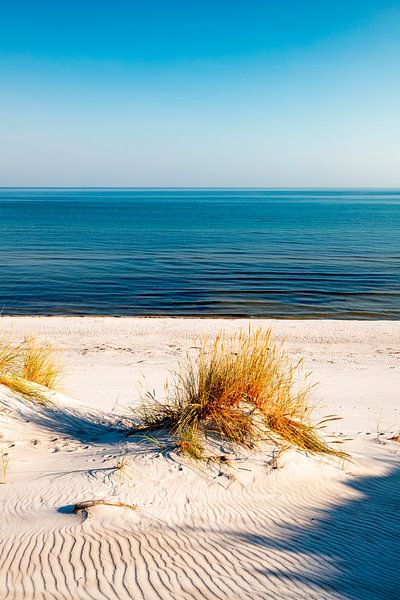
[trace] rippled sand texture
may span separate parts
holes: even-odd
[[[136,403],[143,389],[161,390],[163,379],[193,345],[197,334],[239,327],[246,322],[190,319],[36,318],[1,319],[2,331],[12,330],[15,339],[31,331],[61,347],[66,366],[65,393],[54,396],[55,408],[37,407],[21,401],[4,388],[0,390],[0,427],[2,447],[10,458],[6,484],[0,486],[0,598],[5,600],[28,599],[228,599],[307,598],[317,599],[396,599],[399,587],[398,563],[399,540],[400,444],[391,439],[400,429],[399,407],[400,381],[400,323],[381,323],[275,321],[273,329],[295,359],[302,354],[320,384],[315,390],[315,401],[322,402],[321,414],[336,412],[345,417],[330,430],[343,439],[353,461],[345,464],[308,458],[293,452],[285,454],[274,470],[270,451],[242,455],[229,466],[195,468],[193,464],[136,436],[126,438],[123,428],[129,405]],[[136,505],[137,510],[101,505],[74,515],[71,508],[75,502],[99,498]],[[124,468],[115,468],[124,455]]]

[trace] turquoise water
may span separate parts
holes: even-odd
[[[58,189],[0,189],[0,305],[4,314],[196,315],[266,316],[288,318],[329,318],[400,319],[400,191],[352,190],[245,190]]]

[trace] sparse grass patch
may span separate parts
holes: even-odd
[[[19,343],[13,343],[8,341],[0,340],[0,383],[6,386],[13,391],[25,397],[42,402],[46,401],[45,388],[52,389],[56,386],[61,372],[61,365],[55,354],[54,350],[51,346],[38,342],[32,337],[30,337]]]
[[[284,351],[272,340],[271,330],[258,329],[253,332],[226,333],[221,331],[215,339],[203,338],[196,360],[188,357],[186,363],[175,376],[171,392],[167,392],[167,402],[161,403],[152,395],[147,395],[146,400],[135,412],[136,416],[146,429],[166,428],[175,439],[179,450],[195,459],[207,459],[205,447],[207,437],[217,437],[231,444],[251,448],[263,440],[270,440],[280,445],[289,445],[307,453],[326,454],[343,458],[347,455],[329,445],[320,434],[319,429],[327,421],[336,418],[330,415],[317,425],[312,422],[309,401],[310,386],[301,374],[301,364],[292,365]]]
[[[0,449],[1,469],[2,481],[0,481],[1,484],[6,484],[7,480],[7,471],[9,463],[9,458],[8,453],[4,451],[3,445],[1,443]]]

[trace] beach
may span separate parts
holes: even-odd
[[[31,335],[58,348],[64,368],[62,392],[52,393],[52,404],[43,406],[21,399],[2,385],[0,391],[0,427],[2,454],[8,460],[6,483],[0,486],[0,597],[5,600],[46,598],[89,599],[260,599],[275,598],[352,599],[397,598],[399,582],[396,548],[400,531],[397,515],[400,486],[400,444],[396,441],[400,428],[400,321],[299,320],[108,317],[4,317],[0,319],[1,333],[17,341]],[[190,353],[196,352],[200,335],[270,326],[277,341],[283,343],[293,363],[302,358],[313,387],[312,396],[317,421],[327,414],[342,417],[327,424],[326,435],[333,436],[350,455],[350,460],[308,456],[290,449],[276,460],[263,451],[237,453],[227,465],[199,465],[147,437],[128,436],[130,411],[148,391],[161,399],[165,396],[164,383]],[[74,514],[75,503],[100,499],[128,506],[100,505]]]

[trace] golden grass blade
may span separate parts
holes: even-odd
[[[19,344],[14,344],[3,339],[4,340],[0,340],[0,372],[7,372],[15,370],[16,368],[18,369],[21,363],[21,356],[23,343]]]
[[[37,384],[31,382],[16,375],[0,375],[0,384],[4,385],[17,394],[22,396],[31,400],[35,400],[41,403],[45,403],[49,401],[45,393],[46,390]]]

